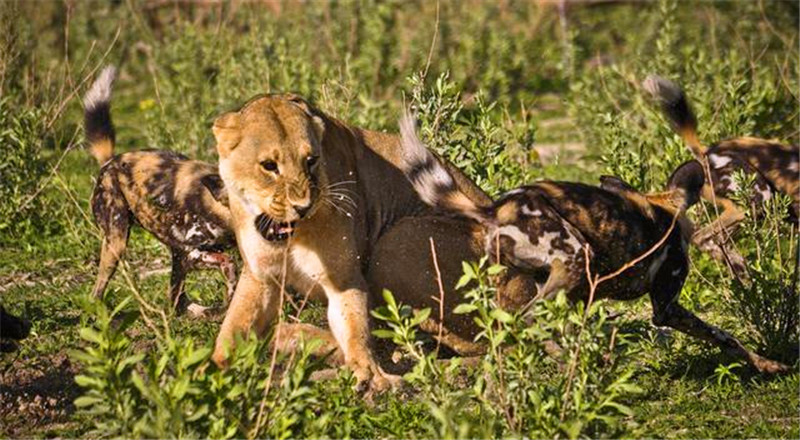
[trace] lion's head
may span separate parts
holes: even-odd
[[[283,241],[292,234],[295,222],[308,215],[319,194],[321,144],[325,126],[324,121],[314,113],[305,101],[294,95],[261,95],[253,98],[237,111],[226,113],[215,120],[213,128],[220,160],[220,173],[229,191],[241,201],[246,211],[253,216],[257,230],[269,241]]]

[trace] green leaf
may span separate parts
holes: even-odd
[[[124,369],[129,365],[137,364],[145,357],[144,353],[141,353],[128,357],[123,360],[117,365],[116,372],[117,375],[121,374]]]
[[[574,439],[579,437],[583,425],[581,420],[574,420],[572,423],[565,427],[565,432],[569,438]]]
[[[383,289],[382,294],[383,297],[385,301],[390,308],[391,309],[397,309],[397,305],[393,296],[391,292],[387,289]]]
[[[384,329],[376,329],[371,332],[375,337],[377,337],[383,339],[390,339],[395,337],[396,333],[390,330]]]
[[[619,403],[612,401],[608,401],[610,402],[606,402],[603,406],[606,407],[610,407],[615,409],[621,413],[627,416],[633,416],[634,412],[628,407]]]
[[[501,309],[495,309],[490,312],[490,316],[491,316],[501,322],[507,324],[513,322],[514,319],[512,315],[505,311]]]
[[[203,347],[194,351],[193,353],[183,360],[183,364],[185,367],[189,367],[198,363],[202,361],[207,358],[211,354],[211,349],[207,347]]]
[[[90,396],[80,396],[73,402],[76,407],[82,408],[94,405],[103,402],[104,400],[98,397]]]
[[[113,310],[111,314],[111,316],[116,316],[121,311],[130,303],[133,298],[133,296],[128,296],[120,302]]]
[[[472,279],[474,279],[476,275],[472,265],[466,261],[462,261],[462,273],[467,276],[468,276]]]
[[[415,315],[410,322],[410,325],[413,327],[417,326],[421,323],[425,321],[430,316],[431,312],[431,308],[425,308],[415,313]]]
[[[68,350],[67,352],[69,356],[74,360],[78,361],[85,364],[92,364],[102,360],[97,357],[92,355],[91,354],[81,350]]]
[[[466,286],[471,280],[472,282],[472,277],[466,274],[463,274],[459,279],[455,287],[456,290],[460,289]]]
[[[93,329],[86,327],[88,328],[81,328],[79,332],[80,337],[85,340],[95,343],[102,346],[105,345],[106,340],[104,339],[102,335]]]
[[[504,271],[506,268],[505,266],[498,264],[494,264],[487,269],[487,273],[490,275],[496,275]]]
[[[465,314],[470,313],[478,309],[477,305],[466,303],[462,303],[455,307],[453,311],[454,314]]]
[[[101,388],[105,388],[105,382],[97,378],[84,375],[78,375],[74,377],[75,383],[80,386],[85,388],[88,387]]]

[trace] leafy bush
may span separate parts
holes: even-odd
[[[337,414],[351,412],[355,397],[350,376],[342,376],[328,384],[313,384],[309,376],[321,367],[321,362],[310,357],[313,346],[301,347],[297,356],[275,358],[280,369],[276,370],[268,343],[253,338],[238,341],[227,371],[217,370],[209,360],[211,349],[206,346],[198,347],[192,339],[173,336],[166,321],[149,329],[159,335],[145,347],[133,343],[127,333],[137,319],[151,319],[128,307],[133,297],[129,297],[110,311],[103,303],[87,298],[82,299],[83,311],[94,319],[81,328],[80,335],[88,344],[70,355],[82,364],[84,373],[75,377],[76,383],[84,388],[84,393],[74,404],[92,419],[94,426],[93,437],[200,438],[277,438],[318,436],[324,433],[343,436],[349,431],[338,423]]]
[[[732,300],[728,306],[733,314],[748,325],[750,338],[755,341],[760,351],[769,357],[793,364],[797,359],[800,340],[800,293],[798,287],[800,256],[798,249],[798,231],[796,226],[785,221],[791,205],[791,198],[782,194],[776,194],[761,206],[748,209],[736,238],[738,250],[743,248],[750,279],[747,283],[735,279],[731,280]],[[743,206],[748,206],[755,176],[740,173],[734,176],[739,188],[733,198]]]
[[[42,147],[44,131],[44,119],[41,112],[33,109],[26,109],[22,111],[15,111],[8,98],[0,98],[0,243],[14,242],[22,236],[46,233],[45,228],[49,226],[43,200],[37,197],[48,171],[47,163],[42,154]]]
[[[488,266],[485,258],[478,263],[464,263],[464,273],[458,286],[474,285],[464,295],[470,301],[456,308],[456,313],[473,313],[480,332],[476,339],[486,344],[487,352],[468,375],[466,387],[454,386],[452,378],[461,366],[461,359],[451,359],[447,367],[442,366],[435,353],[424,353],[414,328],[430,314],[430,309],[414,312],[407,306],[396,303],[389,292],[383,292],[387,305],[372,313],[376,318],[386,321],[391,330],[377,331],[378,336],[391,339],[417,361],[414,370],[405,376],[408,381],[421,389],[434,423],[427,436],[442,438],[499,437],[521,437],[540,438],[617,437],[633,427],[625,417],[633,415],[623,401],[641,390],[630,382],[633,370],[629,360],[633,350],[607,319],[607,311],[601,303],[591,304],[587,310],[583,304],[570,305],[563,293],[552,301],[538,302],[525,314],[511,314],[495,304],[496,292],[490,280],[504,269],[499,266]]]

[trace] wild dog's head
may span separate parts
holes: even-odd
[[[690,160],[680,165],[672,174],[668,180],[665,191],[661,192],[646,194],[641,193],[620,178],[613,176],[602,176],[600,187],[605,190],[617,193],[638,204],[647,215],[652,217],[654,213],[652,205],[660,206],[672,215],[678,215],[681,229],[683,235],[690,235],[694,227],[685,214],[688,209],[699,201],[705,182],[705,174],[702,165],[696,160]]]
[[[321,169],[321,144],[325,127],[323,119],[300,97],[290,94],[280,95],[262,95],[254,97],[239,110],[224,114],[215,120],[213,127],[220,161],[220,172],[231,197],[237,197],[248,213],[252,216],[257,228],[264,238],[271,241],[283,241],[292,234],[295,222],[308,215],[319,194],[318,185]]]
[[[705,184],[705,174],[702,165],[696,160],[690,160],[679,166],[672,174],[668,180],[667,187],[667,192],[674,207],[679,210],[684,211],[692,206],[699,201],[702,189]]]

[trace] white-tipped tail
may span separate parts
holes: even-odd
[[[682,137],[695,156],[700,157],[704,154],[706,149],[699,140],[697,134],[697,121],[686,96],[684,92],[678,85],[671,81],[657,75],[649,75],[642,84],[643,89],[651,95],[659,104],[663,112],[673,125],[678,134]]]
[[[447,192],[455,187],[455,182],[448,172],[422,142],[417,135],[415,127],[416,123],[415,119],[409,112],[405,112],[399,123],[404,163],[404,172],[424,202],[433,206],[438,205],[441,197]]]
[[[85,96],[83,101],[85,110],[89,111],[101,105],[110,103],[112,86],[116,76],[116,67],[109,65],[104,68],[98,76]]]
[[[87,142],[87,148],[92,155],[101,165],[113,157],[113,152],[115,141],[115,133],[110,112],[110,104],[112,87],[116,74],[116,67],[107,65],[101,72],[84,97],[84,130]]]
[[[683,98],[683,92],[675,83],[657,75],[651,74],[645,80],[642,84],[643,89],[653,96],[655,98],[663,102],[675,102]]]
[[[402,170],[422,200],[432,206],[453,210],[480,222],[491,222],[489,216],[460,190],[451,175],[434,154],[425,146],[416,133],[416,120],[409,112],[405,112],[399,122],[403,163]]]

